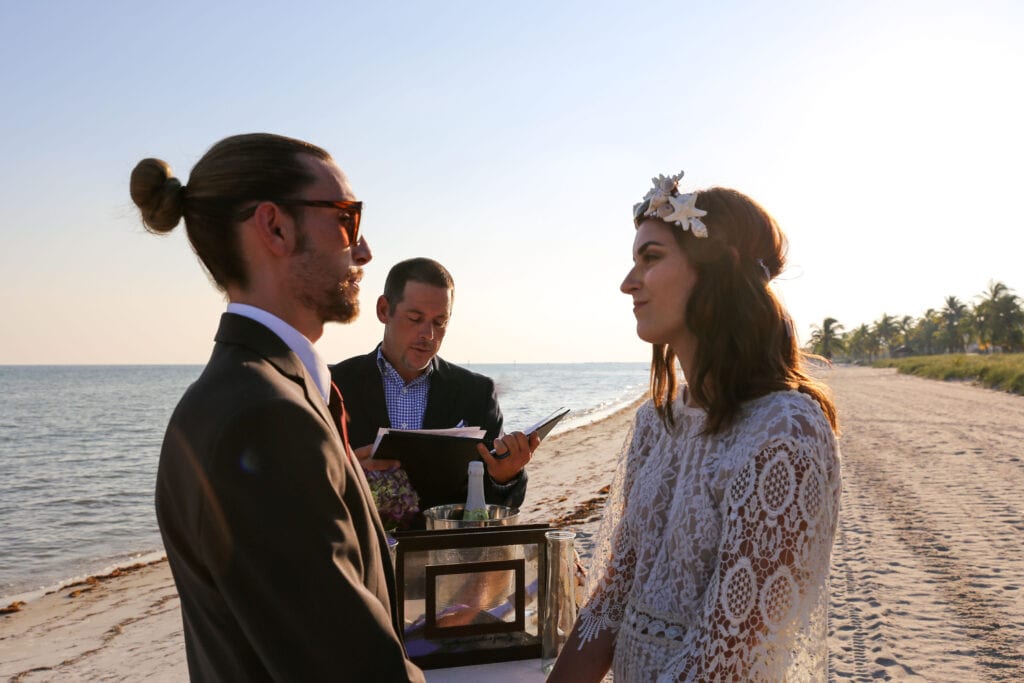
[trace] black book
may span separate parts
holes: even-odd
[[[373,455],[374,459],[391,459],[400,461],[419,497],[421,511],[439,505],[466,502],[468,462],[481,459],[476,447],[482,440],[478,438],[427,433],[413,430],[389,430],[381,439]],[[541,439],[545,438],[554,426],[569,412],[569,408],[561,408],[524,431],[528,434],[536,433]]]

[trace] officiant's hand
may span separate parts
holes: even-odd
[[[388,459],[371,459],[373,444],[369,444],[359,448],[353,449],[353,454],[355,455],[363,469],[367,471],[380,471],[396,469],[401,465],[400,461]]]
[[[478,444],[477,448],[485,464],[489,476],[498,484],[505,484],[518,475],[530,460],[541,440],[534,434],[528,438],[522,431],[517,431],[494,440],[493,447],[500,459],[490,455],[489,451],[484,444]]]

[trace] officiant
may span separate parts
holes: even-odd
[[[527,482],[525,468],[538,444],[536,437],[528,438],[521,432],[502,434],[503,419],[492,379],[443,360],[437,356],[451,316],[454,296],[454,281],[446,268],[435,260],[420,257],[402,261],[391,268],[376,306],[377,317],[384,325],[383,341],[372,352],[344,360],[331,368],[331,375],[346,400],[349,439],[365,470],[392,469],[400,464],[396,461],[370,459],[372,445],[379,428],[410,429],[435,429],[477,426],[485,431],[484,442],[493,446],[495,457],[482,444],[477,447],[486,468],[485,497],[488,503],[518,508],[524,500]]]

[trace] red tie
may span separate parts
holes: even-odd
[[[351,450],[347,434],[347,425],[348,419],[341,393],[336,384],[332,381],[330,396],[328,405],[330,413],[338,425],[342,437],[343,445],[348,456],[353,465],[357,465],[354,455]]]

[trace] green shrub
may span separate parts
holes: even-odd
[[[902,374],[909,374],[932,379],[974,381],[986,387],[1024,395],[1024,353],[983,355],[973,354],[955,354],[912,357],[880,360],[874,363],[874,367],[894,367]]]

